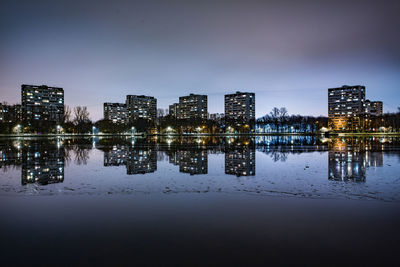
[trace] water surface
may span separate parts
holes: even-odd
[[[277,137],[270,136],[253,138],[213,138],[113,139],[109,138],[77,139],[24,139],[4,140],[0,143],[1,163],[0,195],[93,195],[149,193],[197,193],[218,192],[232,194],[254,194],[278,196],[290,196],[314,198],[369,199],[398,202],[400,198],[400,147],[398,138],[345,138],[323,139],[307,136],[285,136]]]
[[[324,263],[391,263],[398,248],[400,218],[400,139],[368,137],[360,138],[322,138],[307,136],[267,136],[263,137],[217,138],[213,137],[191,138],[95,138],[80,139],[62,138],[0,139],[0,210],[3,215],[0,224],[3,237],[0,242],[0,250],[6,253],[4,259],[8,264],[42,265],[82,263],[87,264],[142,263],[162,265],[177,264],[235,264],[299,263],[303,264]],[[18,251],[23,251],[28,258],[18,257]],[[46,257],[36,257],[45,252]]]

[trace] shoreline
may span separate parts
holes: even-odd
[[[152,137],[156,136],[165,137],[167,136],[172,137],[201,137],[216,136],[220,137],[243,136],[317,136],[332,137],[355,136],[399,136],[400,138],[400,133],[393,132],[391,133],[325,133],[327,134],[319,133],[236,133],[232,134],[224,133],[198,133],[176,134],[152,134],[138,133],[134,134],[128,133],[113,134],[115,133],[87,134],[83,133],[77,134],[37,134],[33,133],[19,134],[0,134],[0,137],[10,138],[31,137],[130,137]]]

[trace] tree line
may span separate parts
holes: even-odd
[[[0,133],[6,134],[13,133],[91,133],[95,130],[104,133],[127,133],[131,132],[152,133],[175,133],[179,134],[186,133],[248,133],[252,132],[263,133],[315,133],[321,130],[322,127],[328,128],[328,117],[322,116],[312,116],[290,115],[285,107],[274,107],[271,112],[256,120],[257,121],[243,122],[233,121],[229,119],[212,120],[206,119],[178,119],[169,115],[165,112],[158,111],[158,116],[156,121],[140,119],[124,124],[120,124],[104,119],[94,122],[90,118],[90,114],[86,106],[79,106],[72,108],[66,105],[64,108],[63,122],[59,123],[41,120],[28,122],[21,121],[5,122],[0,122]],[[397,112],[391,113],[386,113],[381,116],[371,116],[367,118],[368,122],[362,131],[369,132],[375,132],[379,131],[390,132],[400,132],[400,106]]]
[[[316,117],[312,116],[289,115],[288,110],[284,107],[278,108],[274,107],[271,112],[256,120],[256,131],[262,133],[315,133],[323,127],[327,127],[328,123],[328,118],[324,116],[320,116]]]
[[[0,123],[0,133],[6,134],[15,133],[59,133],[63,132],[72,133],[85,133],[91,131],[93,123],[90,119],[90,114],[88,111],[86,106],[77,106],[72,109],[65,104],[63,117],[61,122],[58,122],[46,120],[34,120],[28,121],[22,120],[8,121],[4,121]]]

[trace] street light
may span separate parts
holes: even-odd
[[[17,134],[19,134],[21,129],[21,125],[19,123],[16,127],[17,131]]]
[[[131,135],[133,135],[135,130],[135,127],[131,127]]]
[[[59,125],[57,125],[57,134],[61,134],[60,133],[61,126]]]
[[[169,134],[173,131],[172,127],[168,126],[166,129],[167,134]]]
[[[92,129],[92,135],[96,134],[95,133],[95,128],[97,127],[93,126]]]

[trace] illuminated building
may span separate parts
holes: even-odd
[[[371,101],[365,99],[366,93],[365,86],[358,85],[354,86],[349,86],[345,85],[338,88],[328,88],[328,126],[334,130],[348,130],[355,131],[369,128],[370,116],[381,116],[383,113],[383,103],[380,101]]]
[[[219,122],[223,120],[224,118],[224,114],[222,113],[212,113],[210,114],[209,115],[209,119],[215,121]]]
[[[175,104],[169,105],[169,115],[175,118],[179,118],[179,104],[177,103],[173,103]]]
[[[34,85],[27,85],[23,84],[21,87],[21,96],[22,118],[23,120],[28,122],[37,121],[63,122],[64,118],[64,92],[63,88],[54,87],[50,87],[45,85],[38,86]]]
[[[365,86],[358,85],[354,86],[349,86],[345,85],[338,88],[328,88],[328,111],[329,127],[335,130],[359,130],[362,126],[361,121],[361,117],[364,113],[365,91]]]
[[[179,97],[179,110],[178,114],[180,119],[192,119],[196,118],[207,119],[208,110],[207,105],[208,107],[207,95],[203,95],[191,94],[189,96],[185,96]]]
[[[374,101],[366,100],[365,105],[365,110],[367,114],[374,116],[382,116],[383,114],[383,102],[381,101]]]
[[[12,122],[21,121],[22,117],[21,105],[13,105],[1,104],[0,102],[0,122]]]
[[[103,108],[104,115],[104,119],[112,121],[114,123],[119,123],[124,124],[128,123],[129,119],[129,112],[127,107],[126,104],[120,103],[104,103],[104,110]]]
[[[129,112],[129,118],[130,122],[132,122],[138,119],[153,120],[155,120],[157,116],[157,99],[151,96],[137,95],[127,95],[126,98],[126,105]]]
[[[233,94],[229,94],[225,95],[225,118],[232,119],[237,121],[248,122],[255,119],[255,93],[241,92],[237,91],[237,92]]]

